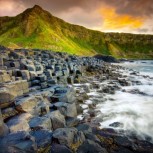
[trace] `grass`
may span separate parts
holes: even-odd
[[[31,48],[43,49],[47,49],[55,51],[67,52],[73,54],[84,56],[91,56],[98,53],[107,55],[111,55],[117,58],[134,58],[139,59],[137,58],[149,59],[153,58],[153,35],[139,35],[119,33],[105,33],[97,31],[87,29],[81,26],[73,25],[53,16],[48,12],[41,9],[42,8],[36,7],[29,9],[15,17],[0,17],[0,44],[8,47],[17,48],[15,47],[22,48],[26,48],[33,49]]]

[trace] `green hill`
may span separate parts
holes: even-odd
[[[93,55],[97,53],[108,55],[112,55],[118,58],[153,58],[153,35],[141,35],[113,33],[105,33],[97,31],[87,29],[81,26],[71,24],[64,21],[52,15],[48,12],[44,10],[40,7],[36,5],[32,8],[26,10],[22,13],[14,17],[0,17],[0,45],[3,45],[7,47],[14,48],[29,48],[34,49],[32,48],[43,49],[48,49],[56,51],[61,51],[79,55]]]

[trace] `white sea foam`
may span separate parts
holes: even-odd
[[[108,99],[107,101],[103,102],[96,107],[101,111],[101,116],[102,120],[101,125],[102,128],[106,128],[110,127],[109,125],[115,122],[119,122],[123,124],[123,126],[119,127],[116,128],[118,129],[122,129],[128,131],[134,132],[136,133],[143,138],[146,136],[152,137],[152,141],[153,139],[153,88],[153,80],[152,80],[148,78],[144,78],[140,76],[133,76],[132,79],[134,80],[138,80],[142,82],[142,85],[131,86],[127,87],[123,87],[127,92],[117,91],[114,96],[109,95]],[[141,70],[140,74],[153,76],[153,64],[149,64],[152,62],[150,60],[148,66],[143,66],[145,68],[141,67],[146,64],[147,65],[147,63],[136,62],[123,64],[125,66],[131,68],[137,68],[134,70]],[[130,72],[125,70],[126,71],[122,71],[122,74],[124,74],[130,77]],[[140,91],[140,93],[133,93],[129,91],[134,90]],[[109,99],[114,99],[113,101]]]
[[[153,128],[152,130],[153,124],[153,97],[149,97],[133,94],[122,92],[120,92],[120,91],[116,93],[115,96],[111,96],[115,99],[115,101],[111,101],[109,100],[99,105],[101,111],[103,115],[103,121],[101,124],[102,127],[109,127],[109,125],[115,122],[118,122],[123,123],[124,127],[122,128],[125,130],[135,131],[140,135],[148,135],[152,137],[153,137]]]

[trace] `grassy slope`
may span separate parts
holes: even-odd
[[[51,14],[37,6],[33,7],[35,8],[29,9],[15,17],[4,17],[0,18],[0,44],[6,46],[10,47],[29,48],[50,49],[56,51],[63,51],[68,52],[72,54],[85,55],[92,55],[96,53],[100,53],[108,55],[112,55],[116,57],[135,58],[153,58],[153,35],[138,35],[128,34],[108,33],[104,33],[87,29],[81,26],[75,25],[70,24],[62,20],[51,15]]]

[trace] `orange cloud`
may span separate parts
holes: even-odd
[[[126,14],[122,15],[124,14],[117,14],[115,8],[107,7],[100,9],[100,12],[104,21],[103,23],[103,27],[102,27],[103,29],[112,30],[120,29],[125,28],[136,29],[141,27],[144,23],[144,18],[140,17],[138,17]]]

